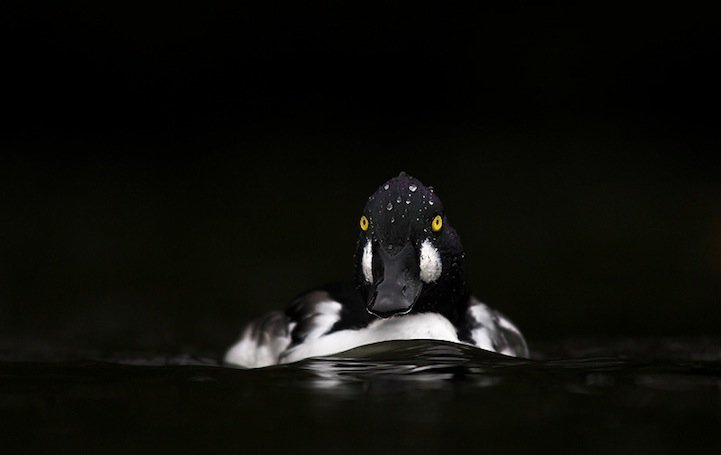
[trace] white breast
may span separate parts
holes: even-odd
[[[375,321],[365,328],[358,330],[344,330],[328,334],[313,340],[306,340],[302,343],[284,352],[280,358],[280,363],[292,363],[310,357],[324,356],[341,352],[357,347],[382,341],[418,339],[429,339],[453,342],[459,343],[455,327],[444,317],[435,313],[421,313],[423,314],[404,315]]]

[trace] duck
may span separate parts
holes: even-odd
[[[529,351],[524,336],[506,316],[472,296],[466,281],[464,269],[465,253],[458,234],[449,222],[442,201],[431,187],[403,172],[383,183],[368,199],[358,221],[358,238],[354,255],[355,281],[324,285],[299,295],[283,310],[272,311],[246,324],[238,341],[229,348],[224,357],[225,364],[247,368],[257,368],[297,362],[307,358],[333,355],[365,345],[394,340],[437,340],[467,345],[508,356],[527,358]]]

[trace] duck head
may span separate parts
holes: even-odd
[[[356,253],[356,279],[368,312],[382,318],[414,312],[434,311],[445,313],[454,311],[459,301],[468,297],[463,272],[463,250],[459,237],[448,221],[441,201],[431,188],[404,173],[383,183],[370,197],[359,220],[359,237]]]

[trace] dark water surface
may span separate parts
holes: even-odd
[[[557,453],[721,453],[721,344],[716,340],[636,340],[610,343],[572,341],[543,345],[533,360],[520,360],[446,342],[398,341],[367,346],[339,355],[257,370],[244,370],[222,366],[212,357],[99,356],[96,360],[24,361],[6,351],[0,367],[0,406],[4,446],[35,453],[82,450],[87,453],[190,452],[262,453],[267,451],[301,453],[435,452],[444,453],[552,452]]]

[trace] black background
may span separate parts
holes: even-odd
[[[721,162],[719,155],[719,27],[717,16],[701,10],[631,10],[604,4],[582,10],[533,7],[514,2],[491,9],[452,11],[417,6],[369,11],[347,7],[248,7],[239,2],[173,5],[90,2],[59,6],[16,5],[0,19],[2,47],[0,199],[0,331],[3,339],[44,345],[121,350],[157,349],[176,352],[198,348],[220,352],[234,340],[244,320],[286,304],[296,294],[323,282],[350,279],[358,216],[368,195],[402,169],[435,187],[466,247],[469,280],[477,297],[507,313],[533,341],[578,337],[715,335],[721,325]]]

